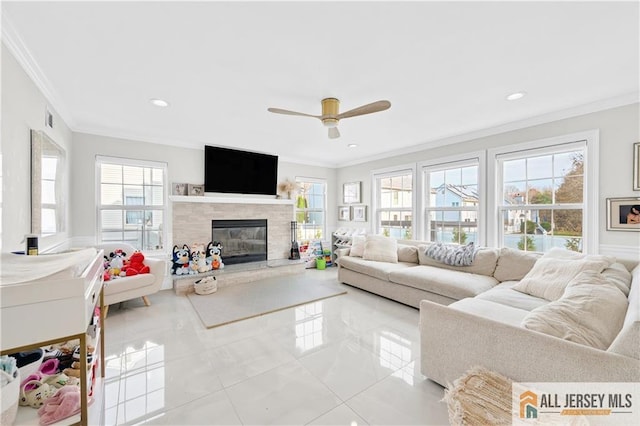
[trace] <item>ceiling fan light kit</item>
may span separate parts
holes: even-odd
[[[278,108],[268,108],[268,111],[275,113],[289,115],[295,115],[311,117],[320,119],[324,126],[328,128],[328,138],[333,139],[339,138],[340,134],[337,128],[340,119],[347,118],[383,111],[391,107],[390,101],[384,100],[378,101],[358,107],[340,114],[339,111],[339,100],[335,98],[326,98],[321,100],[322,106],[322,115],[318,116],[309,114],[286,110]]]

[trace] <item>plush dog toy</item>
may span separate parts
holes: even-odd
[[[181,275],[196,274],[190,267],[190,261],[191,253],[189,247],[185,243],[181,249],[176,244],[173,248],[173,255],[172,274]]]
[[[221,253],[223,247],[221,243],[217,241],[209,242],[207,246],[207,262],[211,265],[212,269],[220,269],[224,268],[224,263],[222,262]]]
[[[132,276],[140,274],[145,274],[150,272],[149,266],[144,264],[144,255],[140,251],[136,251],[130,256],[127,266],[126,264],[123,268],[127,276]]]
[[[206,253],[203,245],[196,245],[192,251],[191,256],[191,268],[199,273],[207,272],[211,270],[212,268],[211,264],[207,261],[206,257]]]

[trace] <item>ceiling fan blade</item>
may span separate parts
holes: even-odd
[[[311,117],[320,119],[322,117],[320,116],[303,113],[292,111],[276,108],[268,108],[268,111],[274,113],[283,114],[288,115],[303,116]]]
[[[340,119],[362,115],[383,111],[391,107],[391,103],[386,100],[381,100],[365,105],[356,108],[339,114],[334,118]]]
[[[336,139],[340,137],[340,133],[337,127],[332,127],[328,129],[328,137],[331,139]]]

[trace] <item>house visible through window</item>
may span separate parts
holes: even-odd
[[[374,179],[376,191],[375,197],[376,201],[375,209],[376,233],[399,239],[409,239],[413,238],[413,170],[409,169],[374,174]]]
[[[99,199],[98,204],[98,236],[99,242],[126,242],[142,250],[159,250],[163,248],[164,242],[164,228],[165,206],[166,164],[116,158],[99,157],[97,161]]]
[[[326,234],[325,229],[326,207],[326,181],[321,179],[307,178],[295,178],[299,188],[295,201],[295,217],[298,224],[297,231],[299,241],[314,239],[323,239]]]
[[[539,150],[526,151],[499,157],[498,162],[499,172],[501,176],[501,200],[499,200],[499,210],[502,223],[502,245],[526,251],[545,252],[554,247],[561,247],[576,251],[582,252],[585,217],[585,198],[584,194],[585,178],[585,148],[573,145],[571,146],[560,146]]]
[[[448,243],[466,244],[472,242],[478,242],[478,216],[480,200],[479,189],[479,173],[478,158],[451,163],[430,165],[423,167],[424,179],[426,191],[423,195],[423,201],[425,208],[425,232],[427,240]]]

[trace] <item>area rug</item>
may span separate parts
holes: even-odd
[[[211,328],[238,321],[331,297],[346,294],[347,291],[325,280],[314,280],[307,277],[294,275],[267,279],[244,284],[238,284],[219,288],[217,292],[207,295],[188,294],[188,297],[206,328]]]

